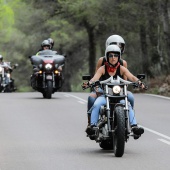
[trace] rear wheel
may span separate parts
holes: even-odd
[[[46,95],[46,98],[51,99],[53,89],[53,85],[52,81],[47,81],[46,93],[45,97]]]
[[[114,122],[115,126],[114,124],[114,129],[115,131],[113,137],[113,145],[114,153],[116,157],[122,157],[124,153],[125,143],[125,116],[123,107],[119,106],[115,108],[115,115],[114,120],[115,118]]]

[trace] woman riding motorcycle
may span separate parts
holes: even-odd
[[[105,44],[106,47],[113,44],[118,45],[121,50],[121,54],[123,54],[125,50],[125,42],[123,38],[121,36],[117,35],[112,35],[108,37]],[[95,92],[91,92],[88,98],[87,110],[88,124],[89,126],[90,122],[90,118],[91,116],[89,111],[90,109],[93,105],[97,97],[96,93]],[[106,60],[105,55],[104,57],[100,57],[97,63],[96,69],[96,73],[98,69],[105,64]],[[133,94],[129,91],[128,92],[128,100],[130,103],[133,109],[134,105],[134,98]],[[119,60],[120,65],[121,65],[127,68],[127,62],[121,58],[120,57],[120,62]],[[125,76],[124,79],[127,79]]]
[[[97,71],[93,78],[88,82],[89,84],[102,78],[102,80],[105,80],[112,76],[115,78],[118,76],[124,78],[122,79],[128,78],[130,81],[135,82],[139,81],[137,82],[141,85],[141,88],[145,88],[144,84],[140,82],[137,77],[136,77],[131,73],[130,73],[128,69],[121,65],[120,64],[121,55],[121,51],[119,47],[116,45],[110,45],[106,48],[105,53],[105,59],[106,61],[105,65],[100,67]],[[86,131],[88,135],[93,135],[95,132],[96,131],[92,128],[96,126],[99,118],[99,111],[101,106],[106,104],[106,100],[104,95],[103,95],[101,89],[100,91],[101,95],[98,96],[95,101],[91,109],[90,108],[91,115],[91,119],[90,126],[87,127]],[[140,136],[140,135],[144,133],[144,129],[142,127],[138,127],[137,124],[135,116],[134,111],[131,105],[129,103],[129,114],[130,122],[132,129],[133,133]],[[83,86],[87,86],[87,83],[84,83]],[[123,99],[120,103],[124,103]]]

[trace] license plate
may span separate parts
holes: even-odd
[[[47,75],[46,78],[48,80],[52,80],[52,76],[51,75]]]

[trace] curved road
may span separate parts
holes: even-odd
[[[108,169],[121,170],[125,169],[132,170],[169,170],[170,168],[169,162],[170,158],[170,114],[169,110],[170,102],[170,98],[162,98],[158,96],[154,96],[142,94],[135,94],[135,103],[136,117],[139,124],[145,128],[145,132],[139,140],[134,140],[132,137],[126,144],[124,157],[120,158],[116,158],[112,151],[105,151],[100,148],[98,144],[86,137],[85,130],[87,124],[86,113],[86,100],[89,93],[54,93],[52,99],[43,99],[41,94],[36,92],[31,93],[1,93],[0,96],[0,170],[103,170]]]

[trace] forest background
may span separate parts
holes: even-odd
[[[58,53],[67,55],[65,66],[65,82],[61,91],[82,91],[81,86],[82,82],[81,78],[83,74],[89,74],[93,75],[95,70],[97,60],[104,55],[105,49],[105,42],[108,37],[113,34],[117,34],[122,36],[126,42],[125,51],[122,57],[127,61],[129,70],[135,75],[142,73],[146,74],[146,81],[150,88],[150,92],[157,94],[170,93],[170,36],[170,5],[169,0],[83,0],[0,0],[0,54],[3,55],[5,61],[9,61],[14,64],[18,63],[20,67],[13,71],[13,77],[19,92],[32,91],[29,80],[32,73],[32,67],[28,56],[34,55],[40,48],[41,42],[45,39],[50,38],[54,39],[55,43],[54,48]]]

